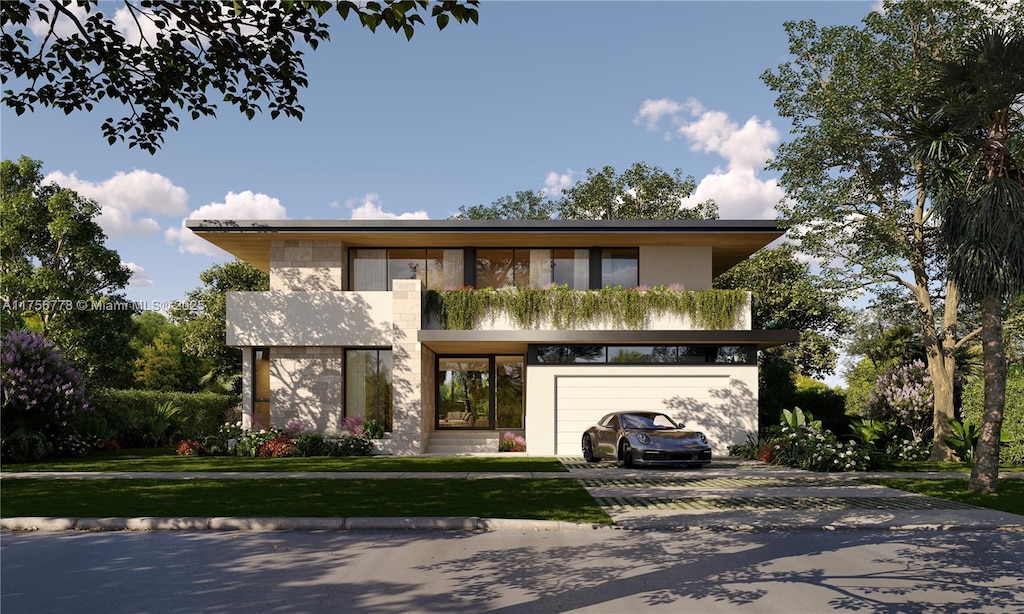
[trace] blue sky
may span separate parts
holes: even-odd
[[[422,27],[410,42],[385,30],[374,35],[352,23],[334,23],[332,41],[306,57],[310,86],[301,96],[306,110],[303,122],[258,116],[251,122],[224,104],[217,118],[183,122],[155,156],[104,140],[99,127],[103,119],[120,111],[102,106],[92,113],[65,114],[44,109],[19,117],[5,108],[0,116],[0,152],[5,160],[25,155],[44,161],[43,174],[101,203],[108,242],[135,271],[128,298],[156,307],[200,285],[198,274],[228,257],[182,228],[185,217],[329,219],[411,217],[444,219],[463,206],[490,202],[518,190],[543,188],[555,192],[582,177],[588,167],[613,166],[620,170],[637,161],[681,171],[699,181],[695,200],[716,199],[722,218],[774,218],[774,205],[783,195],[763,163],[788,136],[790,125],[774,115],[774,97],[758,76],[788,58],[785,20],[815,19],[819,25],[858,24],[876,4],[862,2],[483,2],[478,26],[450,25],[444,32]]]

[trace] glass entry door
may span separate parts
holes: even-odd
[[[524,425],[524,356],[451,356],[437,357],[437,428],[461,428],[484,429],[506,428],[521,429]]]
[[[487,357],[444,357],[438,359],[437,385],[438,389],[437,420],[439,428],[461,428],[494,429],[494,417],[492,399],[492,376],[491,359]]]

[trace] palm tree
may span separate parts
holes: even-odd
[[[975,453],[969,487],[972,492],[995,492],[998,480],[999,444],[1005,397],[1006,365],[1003,346],[1002,312],[1005,302],[1024,287],[1024,182],[1016,159],[1024,148],[1024,39],[1019,31],[998,30],[984,31],[964,41],[951,60],[936,63],[931,98],[922,101],[920,121],[914,126],[917,155],[931,164],[930,191],[941,217],[941,233],[947,249],[948,268],[967,299],[980,303],[985,388],[983,422]]]

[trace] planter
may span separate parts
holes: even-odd
[[[394,447],[392,439],[387,435],[384,439],[371,439],[372,448],[371,451],[371,455],[394,455]]]

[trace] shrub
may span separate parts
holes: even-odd
[[[526,452],[526,439],[521,435],[516,434],[512,432],[505,432],[502,436],[499,442],[499,452]]]
[[[182,456],[201,456],[204,452],[202,444],[197,439],[185,439],[185,440],[180,441],[176,449],[176,454]]]
[[[363,435],[370,439],[380,439],[384,437],[385,433],[385,429],[384,425],[373,419],[371,419],[364,422],[362,426],[363,430]]]
[[[91,411],[91,407],[82,376],[72,363],[63,357],[52,342],[37,334],[20,331],[12,331],[0,341],[0,389],[3,395],[0,401],[0,420],[4,434],[12,434],[23,428],[26,432],[39,433],[51,444],[56,444],[58,436],[72,429],[72,422],[79,413]]]
[[[321,456],[328,456],[330,452],[330,446],[319,432],[303,432],[295,439],[295,447],[298,456],[306,457]]]
[[[358,435],[344,434],[337,438],[330,440],[330,456],[369,456],[372,450],[372,443],[367,437]]]
[[[239,395],[225,395],[213,393],[195,393],[165,392],[146,390],[100,388],[92,391],[92,400],[98,414],[106,419],[113,428],[120,420],[131,420],[130,413],[138,411],[148,415],[158,413],[160,405],[168,403],[179,408],[174,415],[174,427],[171,435],[176,434],[181,437],[197,439],[217,431],[225,419],[235,420],[236,407],[240,401]],[[117,438],[127,445],[118,432]]]
[[[866,417],[877,420],[894,421],[911,429],[915,438],[920,439],[931,429],[933,419],[934,395],[931,379],[923,362],[918,360],[892,368],[878,378],[874,392],[869,397],[866,408]]]
[[[41,432],[33,432],[19,431],[0,439],[0,458],[5,462],[21,463],[39,460],[51,454],[53,448]]]
[[[343,428],[346,431],[354,435],[362,435],[364,426],[365,418],[362,416],[349,416],[344,419]]]
[[[1006,380],[1006,390],[1003,420],[1001,428],[1001,437],[1004,442],[1000,450],[1000,462],[1017,465],[1024,465],[1024,373],[1010,373]],[[969,384],[964,389],[962,410],[964,422],[970,422],[981,426],[984,400],[984,383],[980,380]]]
[[[286,434],[282,433],[272,440],[262,444],[259,448],[257,455],[264,458],[274,458],[294,456],[296,452],[296,448],[292,439]]]

